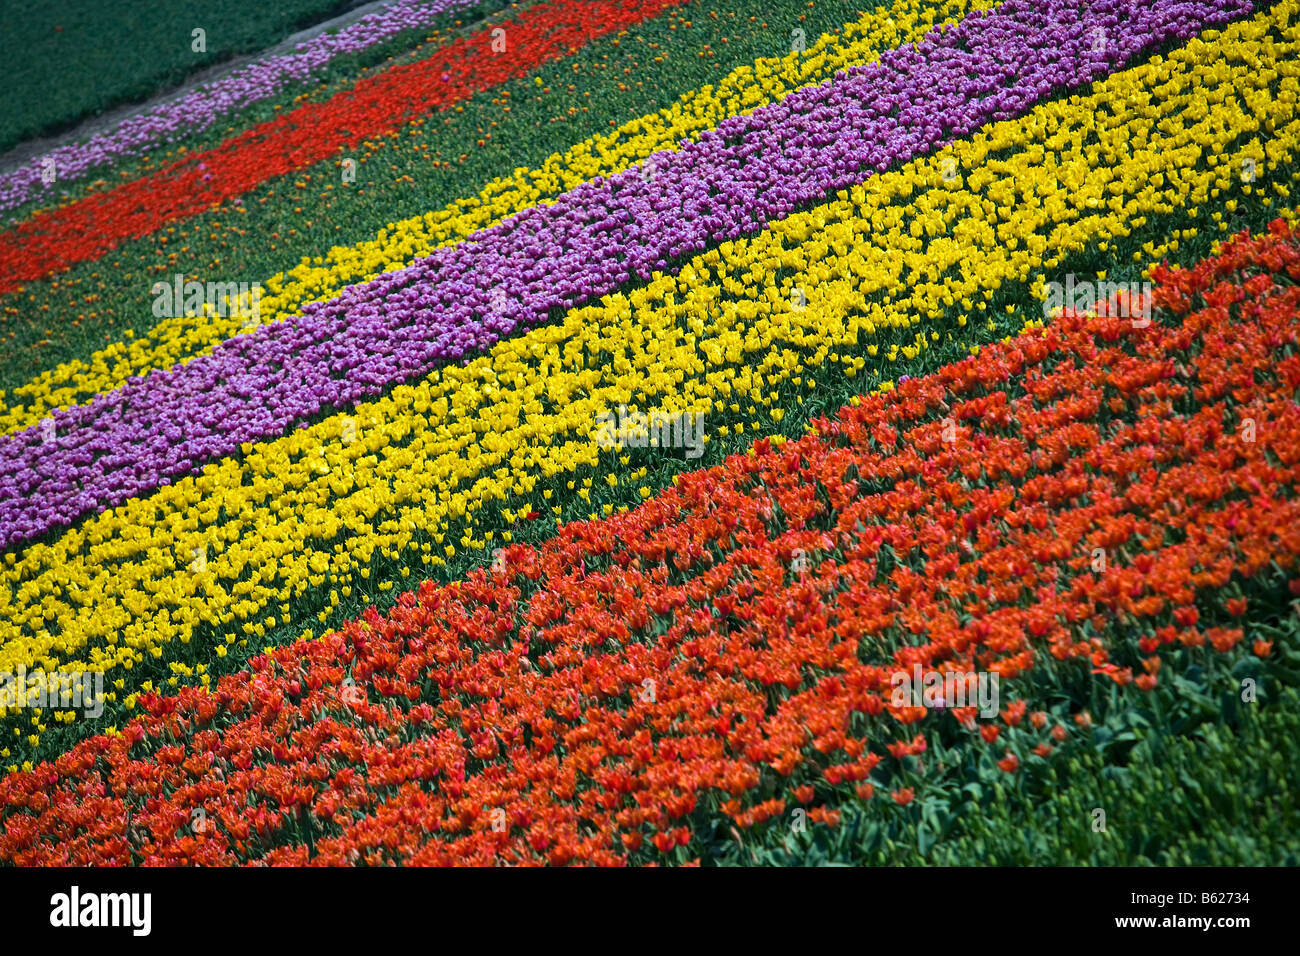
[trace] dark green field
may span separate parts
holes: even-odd
[[[0,117],[0,153],[25,140],[60,133],[89,116],[166,90],[194,73],[233,57],[265,49],[299,30],[332,17],[357,5],[355,0],[277,0],[272,4],[239,0],[61,0],[39,4],[0,0],[0,61],[6,64],[8,96]],[[193,52],[193,30],[205,30],[206,53]]]

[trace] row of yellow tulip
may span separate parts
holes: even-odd
[[[681,140],[695,137],[726,119],[780,100],[798,87],[823,83],[841,69],[875,60],[881,52],[919,39],[937,24],[956,22],[972,10],[996,7],[996,0],[899,0],[847,24],[841,34],[824,34],[802,50],[734,70],[717,85],[691,92],[667,109],[630,121],[616,130],[586,140],[535,169],[521,169],[487,184],[478,195],[425,215],[389,225],[373,240],[354,246],[340,246],[263,282],[258,325],[283,320],[295,315],[308,302],[332,300],[347,286],[406,266],[441,246],[454,244],[531,206],[546,204],[584,182],[623,171],[657,151],[677,148]],[[129,377],[188,360],[211,350],[220,341],[256,327],[241,314],[218,315],[211,307],[202,314],[163,320],[140,340],[112,344],[85,361],[65,363],[15,390],[7,405],[0,403],[0,432],[7,433],[31,427],[51,410],[89,401],[96,393],[121,386]]]
[[[548,504],[555,488],[589,499],[592,476],[615,484],[639,478],[617,451],[600,449],[598,415],[618,405],[728,417],[731,429],[761,434],[816,377],[850,376],[920,352],[942,337],[933,319],[959,304],[958,327],[981,313],[1003,283],[1031,283],[1089,244],[1115,242],[1158,213],[1182,210],[1195,221],[1200,204],[1236,183],[1243,159],[1254,158],[1262,179],[1293,160],[1300,137],[1295,95],[1300,81],[1300,0],[1284,0],[1271,10],[1099,83],[1090,94],[1041,105],[1026,118],[992,125],[970,139],[841,193],[835,200],[696,257],[676,276],[656,275],[647,286],[572,311],[563,321],[498,344],[488,354],[279,440],[243,448],[244,455],[95,518],[56,541],[6,555],[0,591],[0,670],[28,667],[105,670],[118,692],[140,689],[129,672],[148,657],[206,663],[241,633],[254,637],[289,624],[290,601],[315,588],[330,606],[369,576],[375,556],[436,566],[459,548],[492,546],[486,526],[503,527],[493,509],[508,505],[512,514]],[[203,647],[181,650],[197,634]]]

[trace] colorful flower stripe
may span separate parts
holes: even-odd
[[[399,66],[365,79],[325,103],[307,103],[286,114],[260,124],[210,150],[186,156],[154,174],[39,215],[0,235],[0,294],[78,262],[94,259],[126,240],[146,235],[168,222],[186,218],[243,193],[270,178],[298,170],[396,128],[413,117],[445,107],[510,78],[523,76],[540,64],[566,54],[596,37],[615,32],[654,16],[682,0],[590,0],[549,0],[521,12],[516,18],[492,29],[506,29],[507,52],[491,53],[493,39],[488,29],[451,43],[430,58]]]
[[[275,437],[300,420],[368,398],[590,299],[719,241],[734,239],[878,171],[924,153],[952,135],[966,135],[988,121],[1022,114],[1044,93],[1106,71],[1144,49],[1248,11],[1245,0],[1110,3],[1078,11],[1036,8],[1037,0],[1013,0],[913,46],[884,54],[876,63],[718,126],[679,152],[652,156],[652,175],[637,169],[581,186],[549,206],[535,207],[457,246],[439,250],[407,269],[381,277],[297,318],[227,342],[205,357],[54,416],[55,425],[0,439],[0,547],[12,547],[193,472],[248,443]],[[1097,29],[1122,38],[1102,51],[1090,44]],[[1079,59],[1052,60],[1047,51],[1080,48]]]
[[[598,177],[611,177],[651,155],[714,127],[718,121],[778,101],[799,87],[821,83],[845,68],[873,62],[883,50],[918,41],[934,26],[953,23],[970,10],[997,6],[996,0],[898,0],[893,6],[874,11],[845,26],[842,35],[824,34],[803,51],[738,68],[713,86],[687,95],[667,109],[628,122],[615,131],[588,139],[540,166],[490,181],[478,196],[389,226],[372,242],[332,248],[324,257],[305,258],[296,268],[266,280],[260,306],[260,324],[267,325],[296,314],[309,302],[333,299],[347,286],[404,267],[442,246],[456,243],[532,206],[553,202],[558,196]],[[89,362],[66,363],[14,391],[14,402],[7,407],[0,402],[0,434],[31,427],[52,410],[86,402],[97,393],[121,387],[129,378],[172,366],[208,352],[220,342],[246,330],[247,319],[206,310],[203,314],[164,320],[142,340],[118,343],[96,353]]]
[[[469,526],[459,544],[482,547],[472,530],[482,508],[536,494],[603,462],[619,478],[614,456],[597,452],[595,415],[616,406],[738,413],[747,429],[761,428],[777,392],[814,368],[821,375],[859,374],[870,356],[880,364],[927,348],[938,329],[912,329],[958,301],[968,310],[1004,283],[1021,282],[1095,241],[1126,236],[1144,217],[1205,201],[1211,190],[1232,184],[1247,155],[1267,171],[1294,158],[1300,130],[1290,89],[1300,74],[1300,20],[1296,0],[1285,0],[1266,13],[1105,81],[1091,95],[1041,105],[1022,121],[996,123],[977,137],[848,191],[844,199],[788,218],[754,239],[729,243],[643,288],[570,313],[564,321],[503,342],[465,367],[447,367],[421,383],[263,446],[96,518],[54,541],[6,555],[0,599],[0,671],[43,665],[110,672],[119,691],[140,686],[130,668],[149,659],[176,658],[196,638],[201,662],[237,628],[258,637],[289,619],[289,601],[370,576],[372,559],[414,551],[434,565],[457,550],[446,533]],[[798,283],[809,290],[807,309],[792,309],[790,288]],[[1262,126],[1272,130],[1267,157],[1252,132]],[[942,174],[949,157],[963,175],[946,183]],[[208,558],[202,574],[189,568],[199,550]],[[1117,169],[1109,157],[1122,148],[1130,160]]]
[[[215,81],[197,87],[184,95],[127,118],[110,132],[98,134],[83,143],[76,143],[54,149],[29,164],[0,176],[0,212],[39,198],[51,191],[55,183],[41,179],[48,160],[54,164],[58,182],[64,184],[117,161],[204,131],[223,117],[273,97],[291,85],[304,84],[338,56],[356,53],[384,42],[408,30],[428,28],[450,11],[478,6],[483,0],[398,0],[337,31],[319,34],[297,45],[293,53],[261,59]]]
[[[767,441],[711,470],[689,475],[646,506],[607,521],[569,526],[542,548],[510,547],[503,570],[404,594],[386,619],[373,612],[323,640],[274,649],[216,685],[144,700],[145,715],[36,768],[0,780],[0,860],[24,865],[632,863],[698,845],[697,828],[724,820],[748,829],[804,804],[811,820],[834,824],[838,802],[869,798],[950,719],[971,730],[967,748],[1002,751],[1001,730],[1024,720],[1030,702],[1022,696],[981,725],[975,707],[898,706],[892,676],[917,666],[959,676],[991,671],[1005,679],[1074,660],[1118,683],[1153,689],[1168,653],[1186,645],[1228,652],[1244,639],[1222,590],[1275,564],[1293,574],[1300,559],[1300,335],[1300,243],[1278,222],[1275,235],[1237,245],[1193,272],[1159,276],[1158,302],[1185,315],[1171,326],[1074,315],[843,411],[808,437],[775,450]],[[1129,631],[1141,632],[1142,676],[1110,659]],[[1071,732],[1035,712],[1040,753]],[[1092,571],[1095,548],[1112,556],[1105,574]],[[999,766],[1014,774],[1020,759],[1009,751]],[[807,571],[790,570],[797,553],[810,557]]]

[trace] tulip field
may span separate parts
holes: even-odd
[[[0,234],[0,865],[26,866],[447,865],[1243,865],[1300,865],[1300,195],[1300,0],[390,0],[272,52],[293,30],[341,14],[348,4],[297,0],[272,14],[212,2],[206,43],[234,64],[191,53],[191,17],[149,0],[120,0],[137,10],[158,55],[122,60],[111,80],[90,69],[110,20],[46,12],[5,43],[27,97],[1,128]],[[21,64],[44,55],[78,57],[85,70]]]

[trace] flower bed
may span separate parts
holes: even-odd
[[[1014,691],[1024,674],[1086,667],[1099,679],[1152,691],[1162,679],[1163,657],[1184,646],[1230,653],[1244,638],[1232,621],[1273,588],[1243,598],[1241,585],[1268,580],[1270,566],[1293,575],[1300,552],[1300,461],[1299,244],[1280,221],[1270,235],[1238,242],[1194,270],[1157,273],[1157,323],[1074,314],[819,421],[814,435],[776,447],[765,441],[619,517],[567,527],[543,546],[506,548],[502,567],[449,586],[422,585],[385,618],[372,612],[334,635],[268,651],[245,673],[171,697],[144,697],[145,714],[115,734],[92,738],[50,763],[0,782],[2,858],[21,863],[490,863],[641,862],[669,853],[688,860],[699,828],[722,815],[745,830],[800,808],[814,824],[836,825],[841,800],[871,800],[878,785],[901,807],[915,799],[904,762],[924,753],[933,724],[969,728],[968,747],[996,751],[1002,772],[1015,775],[1029,755],[1001,750],[1002,727],[1033,727],[1037,759],[1088,724],[1083,711],[1068,727]],[[1011,690],[998,719],[983,722],[969,709],[901,706],[890,696],[894,673],[917,664],[960,673],[997,672]]]
[[[1018,115],[1046,91],[1103,73],[1143,49],[1190,32],[1190,25],[1229,19],[1249,8],[1231,0],[1217,7],[1178,2],[1108,8],[1032,30],[1047,15],[1015,1],[829,84],[793,93],[781,102],[728,121],[677,153],[652,155],[649,167],[578,187],[550,206],[533,208],[455,247],[439,250],[408,268],[357,287],[298,318],[231,341],[176,370],[128,385],[83,407],[52,415],[53,425],[0,439],[0,546],[10,547],[185,475],[245,444],[279,435],[304,418],[360,401],[531,326],[715,244],[729,241],[827,196],[991,121]],[[1080,48],[1094,29],[1123,37],[1099,52],[1055,61],[1043,55],[1050,50]]]
[[[834,385],[872,372],[890,380],[951,334],[957,343],[975,338],[974,322],[1001,286],[1061,265],[1061,258],[1094,242],[1120,242],[1142,218],[1201,200],[1254,149],[1245,130],[1235,144],[1222,131],[1243,127],[1237,104],[1227,100],[1208,112],[1190,109],[1208,91],[1250,89],[1253,103],[1284,144],[1295,135],[1294,104],[1273,95],[1274,82],[1251,65],[1265,47],[1285,52],[1263,14],[1209,42],[1191,44],[1163,62],[1120,73],[1078,102],[1046,104],[1021,122],[998,123],[986,136],[879,178],[832,205],[789,217],[760,236],[705,255],[675,276],[566,315],[564,322],[500,343],[486,356],[288,435],[89,521],[53,540],[7,555],[0,657],[11,668],[44,660],[105,671],[126,700],[170,662],[192,671],[225,646],[288,628],[292,617],[324,616],[375,574],[384,588],[421,565],[435,568],[467,548],[481,548],[510,527],[498,512],[590,501],[592,484],[641,482],[650,462],[599,451],[595,415],[623,403],[672,411],[705,411],[720,423],[710,439],[769,430],[817,405],[813,384]],[[1132,142],[1155,124],[1162,132],[1134,154],[1134,167],[1163,180],[1132,196],[1124,175],[1073,135],[1080,118],[1156,84],[1164,91],[1161,102],[1110,115],[1104,142]],[[1116,186],[1131,197],[1098,212],[1096,199]],[[943,182],[944,155],[956,157],[963,181]],[[810,292],[806,309],[792,309],[790,289],[801,283]],[[988,198],[1021,189],[1022,204],[997,207]],[[955,305],[956,320],[935,328],[945,296]],[[911,236],[916,222],[927,222],[932,241]],[[1222,149],[1205,156],[1200,144],[1218,135]],[[199,550],[207,556],[203,575],[191,570]],[[947,235],[970,237],[961,249]]]
[[[659,112],[641,116],[611,131],[587,139],[537,167],[492,180],[472,199],[460,198],[443,208],[387,224],[376,237],[353,246],[335,246],[324,256],[305,257],[293,268],[266,279],[260,305],[261,325],[292,317],[308,303],[335,298],[348,286],[406,266],[443,245],[450,245],[536,205],[549,204],[567,192],[595,179],[612,177],[657,152],[695,138],[719,121],[779,100],[798,87],[822,83],[844,68],[873,62],[884,50],[921,39],[935,23],[955,23],[963,13],[986,6],[957,0],[917,7],[915,0],[899,0],[844,26],[843,34],[826,33],[804,50],[739,66],[716,83],[691,91]],[[131,377],[178,364],[205,353],[229,337],[247,331],[245,318],[205,313],[164,320],[138,340],[115,343],[86,360],[66,363],[13,390],[0,422],[6,432],[36,425],[50,410],[86,402],[99,393],[120,387]],[[332,184],[313,200],[314,216],[363,214],[368,205],[361,198],[344,203]],[[508,116],[494,97],[490,112],[499,118]],[[670,50],[684,60],[691,46]],[[360,165],[383,160],[382,151]],[[76,282],[65,284],[71,295],[79,288]],[[695,52],[713,51],[707,43]]]

